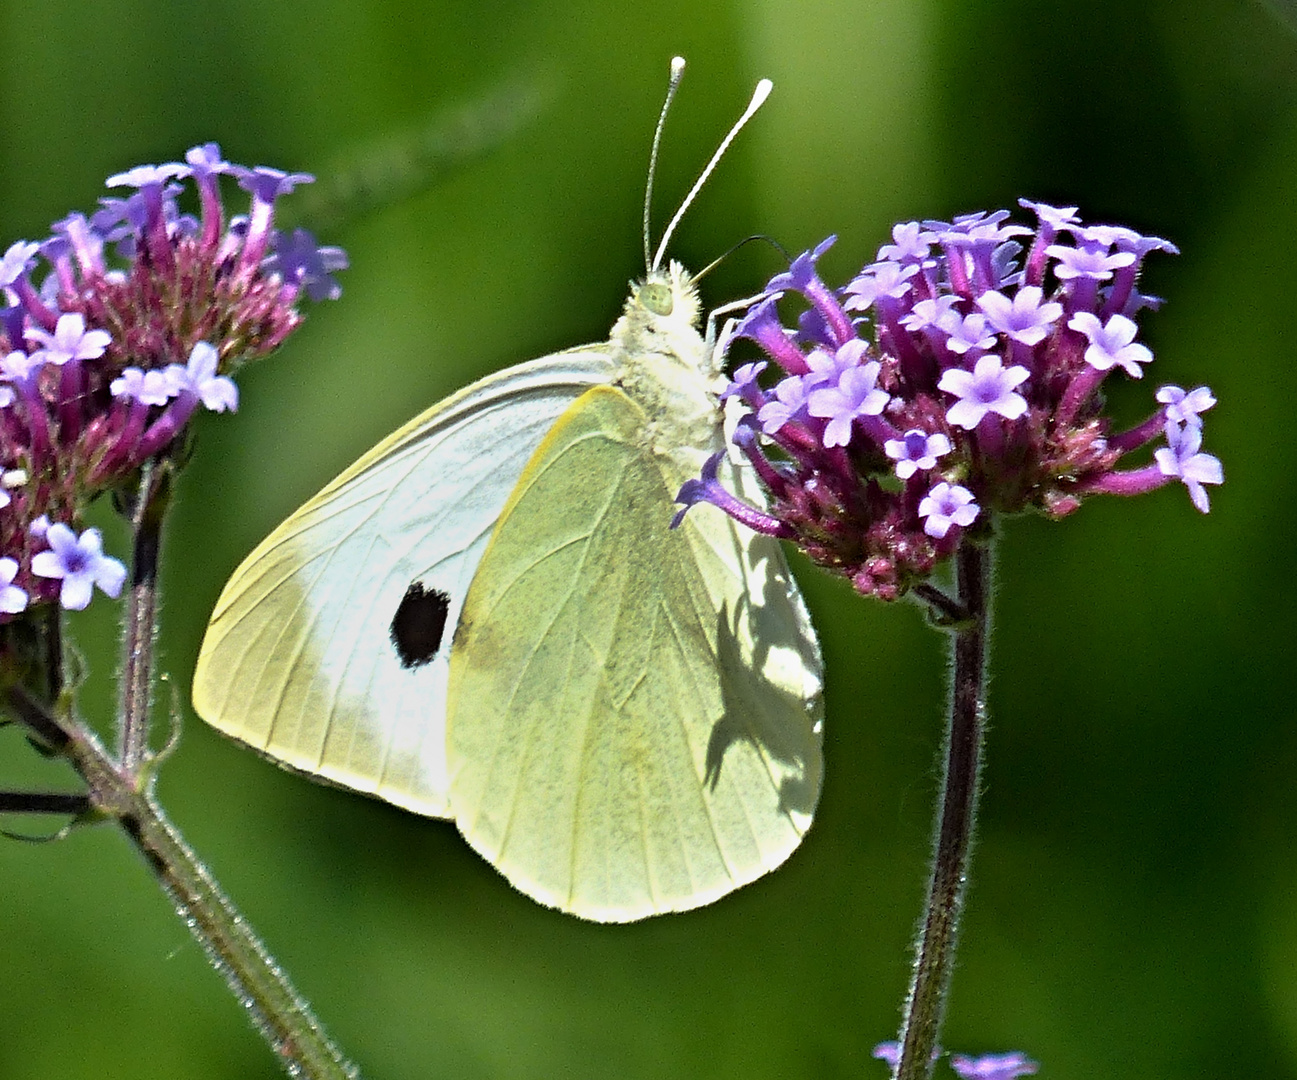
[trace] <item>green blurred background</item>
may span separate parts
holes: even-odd
[[[217,139],[230,159],[336,176],[369,161],[380,188],[402,189],[386,165],[441,113],[510,87],[517,113],[478,113],[483,128],[516,126],[512,137],[429,188],[328,231],[351,255],[342,302],[321,306],[278,357],[244,374],[238,415],[205,418],[166,550],[163,661],[183,699],[206,617],[228,572],[277,521],[380,436],[472,377],[564,346],[604,338],[640,262],[639,209],[649,141],[672,53],[691,60],[659,174],[659,225],[762,75],[777,89],[681,229],[673,253],[695,268],[754,231],[799,250],[836,231],[825,277],[838,281],[870,259],[894,221],[1013,206],[1019,196],[1080,205],[1087,220],[1120,222],[1175,240],[1185,254],[1152,259],[1144,286],[1169,301],[1142,329],[1159,358],[1150,378],[1113,395],[1121,415],[1141,415],[1160,382],[1211,383],[1222,403],[1207,419],[1207,449],[1223,459],[1228,480],[1204,519],[1179,488],[1132,501],[1096,500],[1067,522],[1010,521],[999,550],[991,732],[983,814],[945,1044],[970,1053],[1021,1047],[1053,1078],[1297,1077],[1297,732],[1294,728],[1293,458],[1278,403],[1292,403],[1297,192],[1297,41],[1287,11],[1244,0],[1044,4],[1036,0],[528,2],[7,0],[0,5],[0,243],[41,234],[72,207],[91,207],[107,174]],[[587,925],[532,905],[468,850],[452,828],[283,774],[187,717],[182,746],[161,773],[160,797],[368,1078],[884,1077],[869,1049],[894,1033],[925,871],[946,674],[943,644],[912,606],[883,607],[798,564],[827,658],[827,777],[815,829],[783,870],[705,910],[622,928]],[[0,841],[0,1080],[274,1077],[278,1070],[126,842],[101,828],[46,846]],[[111,711],[115,610],[102,600],[73,621],[91,669],[83,708],[104,729]],[[715,273],[703,292],[713,305],[753,291],[778,267],[770,250],[750,246]],[[0,784],[71,784],[0,730]]]

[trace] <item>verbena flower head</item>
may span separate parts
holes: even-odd
[[[107,179],[112,192],[90,216],[75,212],[56,224],[43,242],[14,242],[0,260],[0,623],[37,603],[60,602],[65,609],[86,607],[94,587],[117,596],[125,576],[120,563],[103,553],[97,530],[78,531],[85,508],[95,496],[129,483],[143,463],[177,452],[195,410],[234,411],[239,397],[230,377],[242,364],[273,352],[303,320],[297,304],[303,293],[313,299],[335,298],[341,292],[332,274],[348,265],[341,249],[319,246],[305,229],[286,234],[273,227],[277,199],[312,177],[264,167],[249,168],[224,161],[215,143],[192,148],[183,163],[139,166]],[[220,189],[222,176],[248,193],[248,213],[228,218]],[[196,216],[180,206],[186,198],[196,204]]]
[[[1142,378],[1154,355],[1138,338],[1140,313],[1161,303],[1135,289],[1144,258],[1153,251],[1177,252],[1172,244],[1115,226],[1084,226],[1073,207],[1058,208],[1022,201],[1038,217],[1035,229],[1011,223],[1008,211],[897,225],[875,260],[838,291],[822,283],[815,266],[833,238],[797,258],[722,340],[750,339],[770,360],[741,366],[723,397],[743,413],[732,440],[754,468],[768,497],[768,508],[746,506],[722,486],[715,460],[680,492],[681,515],[699,501],[711,502],[758,531],[794,540],[817,562],[848,577],[860,593],[893,600],[928,577],[968,534],[989,533],[994,516],[1036,510],[1057,518],[1072,513],[1090,493],[1136,495],[1180,480],[1199,511],[1209,509],[1206,487],[1224,480],[1219,460],[1202,451],[1202,414],[1216,403],[1210,389],[1163,386],[1150,417],[1129,431],[1116,431],[1104,411],[1103,385],[1108,378]],[[797,296],[801,301],[794,327],[779,309]]]

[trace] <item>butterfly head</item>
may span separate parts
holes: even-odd
[[[697,328],[700,316],[700,303],[693,278],[678,262],[672,261],[666,269],[655,268],[649,272],[644,281],[632,283],[624,314],[630,319],[648,324],[656,319],[680,325]]]
[[[701,339],[697,328],[700,317],[700,302],[692,278],[681,265],[673,261],[667,268],[650,270],[643,281],[632,283],[621,317],[615,325],[611,335],[612,344],[624,355],[635,357],[647,355],[662,355],[676,357],[696,363],[701,351]]]

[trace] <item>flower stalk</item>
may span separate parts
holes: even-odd
[[[332,274],[347,265],[341,249],[319,246],[305,229],[286,234],[273,226],[276,201],[312,178],[267,167],[247,168],[224,161],[216,143],[191,148],[184,163],[142,166],[109,178],[108,187],[134,189],[123,197],[104,198],[94,215],[69,214],[42,243],[17,242],[0,255],[0,710],[22,724],[39,750],[66,759],[86,783],[85,793],[0,792],[0,812],[72,815],[73,825],[112,820],[124,830],[288,1074],[313,1080],[344,1080],[358,1074],[329,1039],[279,966],[159,807],[152,791],[159,754],[150,749],[160,550],[176,471],[189,451],[190,421],[200,407],[217,412],[235,411],[239,395],[231,377],[238,367],[271,353],[301,322],[300,299],[335,299],[341,291]],[[64,680],[63,611],[85,609],[97,590],[116,599],[127,578],[116,752],[109,752],[76,715],[74,679]],[[106,552],[98,529],[81,528],[86,507],[107,494],[132,523],[131,569]],[[248,216],[226,214],[218,187],[225,176],[251,195]],[[180,208],[186,179],[198,191],[199,219]]]
[[[78,721],[42,706],[17,686],[9,689],[7,705],[47,745],[59,752],[87,783],[88,816],[116,821],[128,836],[174,904],[177,911],[289,1075],[318,1080],[356,1080],[359,1074],[330,1040],[290,980],[154,800],[152,791],[153,773],[147,766],[131,771],[113,759],[96,737]],[[20,808],[29,812],[83,805],[75,796],[54,796],[47,807],[29,802]]]
[[[141,471],[140,487],[132,515],[133,553],[131,582],[126,599],[126,612],[123,627],[123,655],[119,720],[119,755],[123,770],[131,774],[147,760],[154,673],[153,652],[157,627],[157,576],[162,527],[170,495],[170,471],[168,465],[149,462]]]
[[[679,490],[676,522],[706,502],[760,533],[793,541],[813,562],[847,579],[859,594],[890,602],[909,596],[921,602],[952,639],[954,673],[930,884],[899,1041],[876,1048],[900,1080],[928,1080],[935,1063],[965,896],[983,756],[991,546],[1004,518],[1031,511],[1062,520],[1095,494],[1139,496],[1179,480],[1200,513],[1210,510],[1206,486],[1224,482],[1222,463],[1203,449],[1203,414],[1217,405],[1211,389],[1162,385],[1145,420],[1119,431],[1106,411],[1104,385],[1113,375],[1141,380],[1154,355],[1140,340],[1137,318],[1162,302],[1135,287],[1147,255],[1177,252],[1173,244],[1123,227],[1082,223],[1077,209],[1019,200],[1036,218],[1035,228],[1013,222],[1007,210],[897,225],[877,256],[840,290],[826,287],[816,266],[834,238],[801,255],[772,280],[744,315],[721,331],[722,350],[741,339],[758,347],[763,357],[738,365],[720,393],[732,445],[716,452]],[[1017,1053],[951,1061],[957,1073],[997,1079],[1035,1072],[1035,1063]],[[736,494],[735,462],[751,467],[762,497],[745,501]],[[954,562],[955,596],[934,583],[943,565]],[[795,303],[795,324],[779,306]]]
[[[901,1054],[896,1073],[898,1080],[924,1080],[931,1076],[937,1041],[949,987],[967,883],[969,859],[975,826],[986,719],[986,673],[990,548],[979,544],[963,543],[956,557],[958,601],[967,616],[950,632],[955,662],[946,739],[942,790],[939,800],[933,862],[925,915],[916,945],[915,965],[900,1035]]]

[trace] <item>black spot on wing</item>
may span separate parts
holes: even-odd
[[[416,581],[411,583],[397,608],[390,625],[390,638],[404,668],[410,669],[419,667],[434,659],[442,645],[450,602],[449,594],[437,589],[425,589],[422,583]]]

